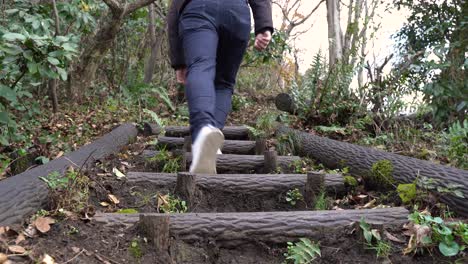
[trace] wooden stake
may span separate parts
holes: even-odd
[[[176,194],[187,202],[189,207],[193,206],[193,205],[195,201],[196,181],[196,176],[192,174],[188,173],[178,173],[177,178],[175,190],[175,194]]]
[[[278,166],[277,153],[277,152],[273,150],[269,150],[264,152],[264,169],[265,173],[271,173],[276,172]]]
[[[266,148],[266,139],[260,138],[262,139],[257,139],[255,143],[255,155],[261,155],[265,152]]]
[[[325,187],[325,175],[324,173],[316,172],[308,172],[307,175],[307,179],[306,183],[304,196],[306,204],[311,207],[313,206],[315,202],[317,197],[320,193]]]
[[[151,215],[141,214],[139,217],[139,227],[144,236],[148,238],[152,242],[158,253],[167,253],[169,249],[170,241],[169,225],[170,223],[170,216],[166,214],[155,215]]]

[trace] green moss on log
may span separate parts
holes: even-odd
[[[371,173],[369,177],[367,177],[368,182],[373,186],[381,189],[385,189],[390,187],[394,185],[395,181],[393,174],[394,168],[392,163],[388,160],[379,160],[372,165]]]
[[[358,184],[357,180],[354,177],[350,176],[345,176],[344,178],[344,182],[346,186],[352,187],[356,187]]]

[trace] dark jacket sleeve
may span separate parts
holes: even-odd
[[[169,49],[171,65],[174,69],[177,69],[185,67],[185,62],[182,44],[179,37],[178,26],[179,15],[179,11],[185,0],[173,0],[170,6],[167,17],[168,36],[169,44]]]
[[[262,33],[267,30],[270,30],[273,34],[274,26],[273,28],[272,13],[272,7],[271,0],[249,0],[250,7],[251,7],[254,19],[255,29],[255,34]]]

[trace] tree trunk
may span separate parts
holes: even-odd
[[[57,113],[58,111],[58,99],[56,86],[57,84],[57,80],[55,79],[50,79],[48,82],[48,87],[50,95],[50,97],[52,105],[53,113]]]
[[[159,48],[160,41],[157,40],[156,35],[155,15],[154,4],[150,4],[148,7],[148,18],[149,22],[148,25],[148,29],[150,37],[151,49],[151,54],[148,58],[145,64],[144,76],[144,80],[143,82],[147,84],[151,83],[158,56]]]
[[[72,79],[71,87],[72,93],[72,99],[78,102],[82,101],[84,93],[92,84],[95,78],[96,71],[101,61],[112,45],[115,38],[120,30],[125,18],[138,9],[148,5],[156,0],[140,0],[130,3],[123,4],[118,1],[112,0],[103,0],[110,10],[106,16],[100,22],[97,30],[94,36],[90,38],[87,43],[83,43],[84,49],[79,58],[70,76]]]
[[[414,182],[417,177],[421,178],[426,177],[435,181],[434,184],[438,187],[447,188],[454,184],[461,185],[459,189],[465,198],[458,197],[452,193],[448,194],[442,195],[441,200],[449,205],[452,210],[464,216],[468,216],[468,181],[468,171],[454,168],[437,164],[427,161],[386,152],[374,149],[337,141],[322,137],[316,136],[296,130],[284,127],[280,127],[277,131],[277,135],[288,135],[295,140],[295,148],[299,153],[296,154],[309,156],[319,161],[329,168],[338,168],[349,167],[351,173],[360,176],[369,176],[371,172],[373,164],[382,160],[387,160],[391,162],[393,169],[393,177],[397,182],[410,183]]]
[[[51,78],[48,82],[48,87],[51,101],[53,110],[53,114],[58,112],[58,103],[57,88],[56,90],[57,84],[57,80]],[[52,0],[53,11],[55,22],[55,36],[61,35],[60,34],[60,20],[55,0]]]
[[[340,22],[340,17],[339,0],[326,0],[327,10],[328,33],[329,43],[329,64],[330,68],[333,68],[336,62],[342,59],[343,55],[343,39],[341,27]]]

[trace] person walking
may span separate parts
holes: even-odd
[[[253,14],[256,36],[254,45],[257,50],[263,50],[269,45],[273,31],[271,0],[173,0],[168,13],[168,29],[171,65],[175,69],[177,82],[185,85],[185,93],[188,103],[189,110],[190,130],[192,138],[192,163],[190,167],[190,173],[216,174],[216,158],[224,142],[224,136],[222,130],[232,106],[231,102],[237,74],[244,54],[247,48],[250,37],[251,25],[251,9]]]

